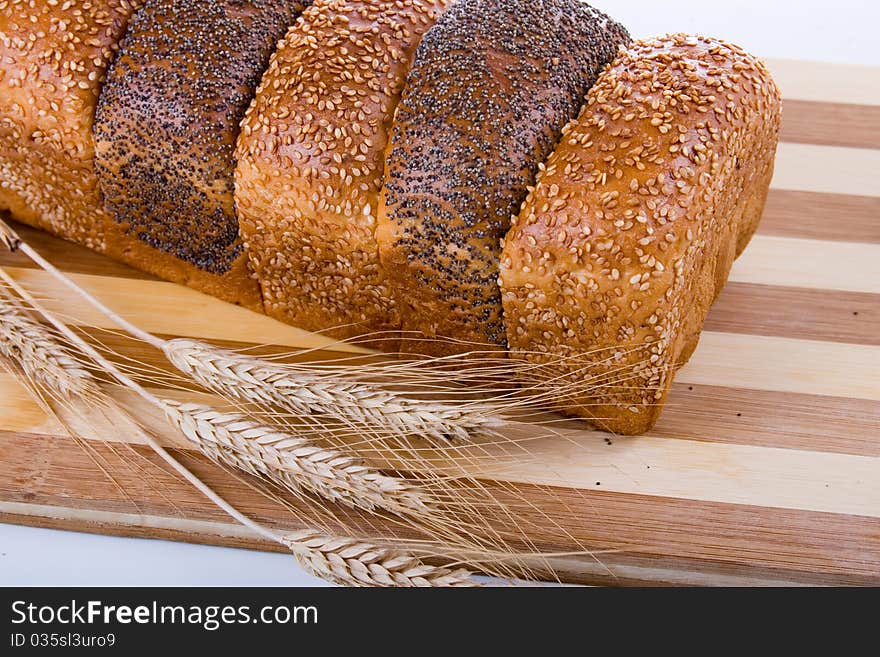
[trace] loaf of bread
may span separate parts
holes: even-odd
[[[0,106],[0,210],[8,210],[14,218],[64,238],[88,246],[111,257],[171,281],[187,284],[219,298],[257,308],[261,306],[258,288],[239,276],[230,281],[157,249],[131,235],[128,226],[120,223],[104,210],[95,169],[93,127],[96,105],[107,71],[134,10],[142,3],[128,0],[68,0],[62,3],[7,2],[0,5]]]
[[[418,50],[394,122],[384,188],[380,199],[377,236],[384,275],[396,301],[407,340],[402,341],[403,351],[440,355],[485,348],[506,348],[498,284],[499,241],[507,231],[544,159],[551,153],[565,124],[577,114],[585,95],[601,70],[630,39],[624,28],[580,0],[460,0],[427,33]]]
[[[624,28],[579,0],[314,0],[280,0],[189,2],[182,0],[70,0],[53,3],[0,2],[0,211],[142,269],[303,327],[342,337],[369,336],[378,348],[433,356],[496,348],[547,370],[559,409],[621,434],[642,433],[655,424],[675,374],[695,349],[706,314],[759,222],[771,178],[782,110],[779,93],[764,65],[737,47],[710,38],[673,35],[632,44]]]
[[[618,57],[596,82],[579,117],[565,128],[562,142],[551,156],[505,240],[501,263],[501,284],[507,333],[512,355],[550,365],[562,391],[579,391],[560,405],[565,412],[588,418],[603,428],[625,434],[643,433],[656,422],[676,371],[692,354],[708,311],[726,279],[732,263],[756,229],[768,191],[780,126],[781,96],[763,64],[740,49],[715,39],[677,35],[640,42]]]
[[[94,126],[97,172],[106,210],[119,222],[127,225],[132,236],[203,271],[223,277],[227,288],[256,301],[260,293],[248,270],[247,257],[241,244],[233,194],[234,149],[241,121],[277,42],[301,13],[303,2],[291,0],[259,0],[247,3],[231,0],[193,3],[189,0],[148,0],[132,20],[101,93]]]
[[[378,194],[382,184],[388,132],[414,52],[423,35],[450,2],[443,0],[317,0],[280,44],[245,120],[238,146],[236,198],[243,236],[247,240],[252,266],[261,283],[267,313],[305,329],[325,331],[340,338],[371,335],[371,345],[395,351],[394,331],[399,325],[396,304],[381,274],[375,234]]]

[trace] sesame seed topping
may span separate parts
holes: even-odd
[[[342,337],[398,329],[397,303],[383,278],[375,232],[381,212],[379,195],[384,177],[384,161],[391,123],[416,49],[424,34],[444,11],[450,0],[315,0],[280,43],[243,123],[237,149],[236,196],[242,231],[250,244],[249,259],[262,284],[268,313],[312,331],[341,326],[330,333]]]
[[[562,356],[579,356],[584,359],[567,369],[573,381],[618,381],[566,404],[566,410],[597,419],[600,425],[626,434],[646,431],[656,420],[676,369],[693,349],[706,314],[717,293],[716,282],[725,278],[735,252],[742,249],[755,229],[770,180],[780,124],[780,94],[763,64],[737,47],[718,40],[678,34],[639,42],[620,54],[592,87],[581,115],[564,129],[566,137],[548,161],[514,226],[505,237],[501,268],[503,301],[511,350],[529,351],[528,360],[548,363]],[[525,268],[538,254],[549,254],[539,276]],[[550,203],[554,195],[566,195],[568,208],[559,212]],[[560,243],[555,225],[565,219],[567,238]],[[565,376],[566,368],[554,363],[554,376]],[[620,356],[608,359],[607,349],[616,347]],[[572,337],[569,326],[580,327]]]
[[[99,251],[106,250],[105,221],[93,165],[94,148],[91,131],[94,107],[108,65],[135,6],[127,0],[72,0],[41,2],[30,0],[3,0],[0,4],[0,121],[0,209],[10,209],[16,218]]]

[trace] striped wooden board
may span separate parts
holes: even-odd
[[[566,429],[569,440],[538,441],[530,446],[538,458],[480,473],[488,481],[514,482],[518,491],[555,520],[561,531],[532,538],[548,551],[563,553],[581,544],[604,552],[599,556],[558,557],[552,564],[564,579],[575,582],[625,584],[880,584],[880,69],[784,61],[770,61],[786,100],[776,176],[760,232],[733,270],[728,285],[712,311],[697,352],[680,374],[660,424],[649,436],[621,439],[578,428]],[[235,524],[157,462],[148,449],[116,434],[80,446],[53,423],[10,376],[0,376],[0,519],[5,522],[269,549],[269,545]],[[198,336],[226,345],[269,344],[292,347],[321,346],[324,339],[155,279],[25,228],[23,236],[111,306],[145,328],[163,335]],[[220,492],[266,524],[296,528],[292,515],[261,493],[177,445],[180,457]],[[1,255],[0,263],[38,295],[59,299],[56,308],[97,326],[109,326],[105,319],[85,309],[20,256]],[[382,533],[381,521],[363,531]]]

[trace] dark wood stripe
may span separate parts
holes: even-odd
[[[864,293],[770,286],[729,281],[709,313],[704,330],[857,344],[880,345],[880,295]]]
[[[876,149],[880,148],[880,106],[817,102],[798,100],[784,100],[781,140],[786,142]]]
[[[637,584],[687,583],[724,576],[762,580],[785,580],[814,584],[880,584],[880,519],[863,517],[600,491],[528,486],[509,487],[490,483],[496,497],[517,508],[520,521],[531,524],[537,549],[554,552],[584,549],[620,551],[598,556],[611,572],[589,573],[579,566],[565,578],[586,583]],[[129,458],[137,458],[136,468],[103,443],[91,444],[92,450],[113,473],[116,483],[101,475],[85,451],[68,439],[20,434],[0,434],[0,500],[66,507],[226,522],[226,517],[186,484],[167,472],[146,448],[132,445]],[[234,502],[246,514],[272,526],[295,529],[301,526],[289,511],[202,458],[179,450],[176,455],[211,487]],[[367,538],[397,536],[400,541],[415,537],[376,517],[353,521]],[[68,522],[66,527],[89,531],[111,531],[128,535],[157,536],[156,530]],[[615,568],[630,565],[658,570],[643,577],[614,577]],[[226,545],[241,545],[241,539],[178,534],[174,537]],[[559,527],[552,528],[540,513],[551,515]],[[529,500],[529,505],[516,504],[521,495]],[[49,519],[34,519],[33,524],[50,524]],[[4,516],[0,520],[19,520],[21,516]]]
[[[58,268],[70,273],[87,274],[129,279],[160,280],[153,276],[112,260],[76,244],[59,239],[48,234],[17,222],[10,222],[20,237]],[[25,268],[35,268],[34,264],[23,254],[11,254],[5,249],[0,249],[0,266],[11,266]]]
[[[650,434],[664,437],[775,448],[880,457],[880,402],[876,401],[800,394],[727,388],[718,386],[694,385],[675,383],[658,424]]]
[[[841,195],[771,189],[759,229],[760,234],[819,240],[880,243],[880,197]]]
[[[810,586],[877,586],[877,578],[869,576],[796,571],[788,568],[771,568],[754,566],[744,569],[737,563],[724,563],[700,558],[676,558],[644,551],[637,554],[618,552],[550,559],[553,571],[545,567],[546,558],[534,558],[532,571],[545,580],[587,585],[623,587],[655,587],[688,585],[769,586],[797,585]],[[233,536],[218,536],[215,532],[200,530],[179,531],[173,528],[114,524],[108,522],[73,520],[65,518],[0,513],[0,523],[141,539],[159,539],[186,543],[258,550],[268,552],[289,553],[284,547],[264,539]]]

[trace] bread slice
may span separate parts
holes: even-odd
[[[77,0],[62,8],[61,4],[10,2],[0,8],[0,180],[0,208],[9,210],[16,219],[99,250],[106,250],[105,224],[95,214],[100,206],[93,164],[94,151],[91,130],[95,104],[108,64],[113,57],[135,5],[125,0]]]
[[[259,289],[248,269],[234,205],[234,148],[241,121],[278,40],[296,20],[304,3],[290,0],[260,0],[243,4],[235,0],[193,3],[188,0],[148,0],[132,20],[102,90],[95,119],[96,167],[106,209],[137,239],[204,272],[224,278],[223,297],[246,295],[259,300]]]
[[[248,242],[251,263],[261,283],[268,314],[308,330],[323,330],[336,337],[370,336],[370,345],[389,351],[397,349],[394,331],[399,325],[396,304],[381,276],[375,230],[388,132],[414,52],[423,35],[449,3],[445,0],[317,0],[281,43],[245,121],[239,142],[236,197],[244,236]]]
[[[656,423],[676,371],[692,354],[709,309],[726,280],[734,258],[745,248],[760,219],[772,175],[782,107],[779,92],[764,64],[737,47],[715,39],[678,34],[639,42],[616,59],[597,81],[580,116],[566,127],[563,140],[550,158],[505,240],[500,269],[505,319],[512,355],[545,364],[559,377],[560,409],[593,420],[598,426],[624,435],[645,432]]]
[[[602,69],[630,39],[624,28],[580,0],[462,0],[445,13],[427,33],[419,48],[396,116],[379,211],[377,237],[385,276],[398,305],[403,330],[416,337],[402,342],[405,351],[433,355],[506,347],[498,279],[499,242],[508,229],[544,159],[552,152],[566,123],[577,115],[586,93]]]

